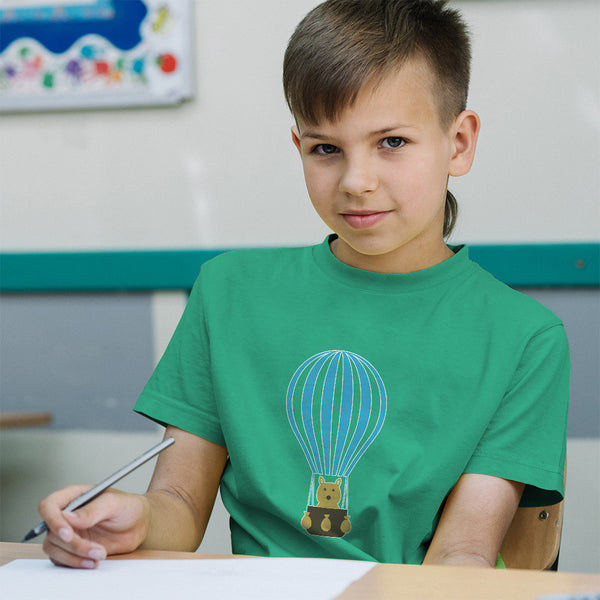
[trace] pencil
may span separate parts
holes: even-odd
[[[101,482],[69,503],[63,510],[71,512],[85,505],[94,499],[115,483],[139,467],[175,442],[174,437],[168,437],[161,442],[144,453],[130,463],[123,467]],[[20,542],[23,543],[32,539],[44,533],[48,529],[46,523],[43,521],[30,530]]]

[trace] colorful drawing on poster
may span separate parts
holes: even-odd
[[[176,103],[191,96],[190,15],[189,0],[64,0],[60,2],[5,0],[0,11],[0,109],[15,110],[115,106]]]

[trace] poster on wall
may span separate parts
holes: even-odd
[[[0,111],[49,110],[177,104],[192,96],[192,58],[191,53],[192,7],[189,0],[0,0]]]

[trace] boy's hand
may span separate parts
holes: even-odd
[[[175,437],[176,443],[171,450],[159,456],[148,492],[144,495],[130,494],[111,489],[101,494],[88,504],[71,513],[64,512],[64,507],[91,487],[81,485],[69,486],[50,495],[39,503],[39,511],[49,530],[42,548],[55,564],[79,568],[93,568],[108,555],[130,552],[142,546],[157,550],[195,551],[201,541],[210,516],[222,474],[228,458],[226,448],[169,425],[165,435]]]
[[[83,507],[74,512],[65,512],[61,509],[92,486],[74,485],[55,492],[41,501],[38,508],[41,516],[48,526],[48,532],[42,548],[54,564],[78,568],[94,568],[109,554],[125,553],[135,550],[144,540],[147,532],[149,519],[149,508],[147,499],[143,496],[121,492],[114,490],[108,490]]]

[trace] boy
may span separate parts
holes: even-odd
[[[466,248],[445,245],[456,215],[456,203],[447,190],[448,177],[467,174],[472,164],[479,128],[478,115],[466,109],[470,54],[468,35],[458,14],[436,0],[328,0],[309,13],[291,38],[284,61],[284,89],[295,120],[291,135],[301,157],[309,194],[316,211],[334,233],[316,247],[231,252],[203,265],[184,315],[165,354],[136,405],[136,410],[164,424],[177,443],[160,457],[147,495],[108,492],[74,514],[59,510],[84,489],[74,485],[43,500],[39,509],[50,530],[43,547],[55,563],[92,568],[107,555],[140,548],[195,550],[202,538],[218,488],[231,517],[233,551],[239,554],[349,558],[393,562],[494,566],[502,540],[519,503],[544,506],[562,498],[569,361],[563,325],[551,312],[500,283],[469,260]]]

